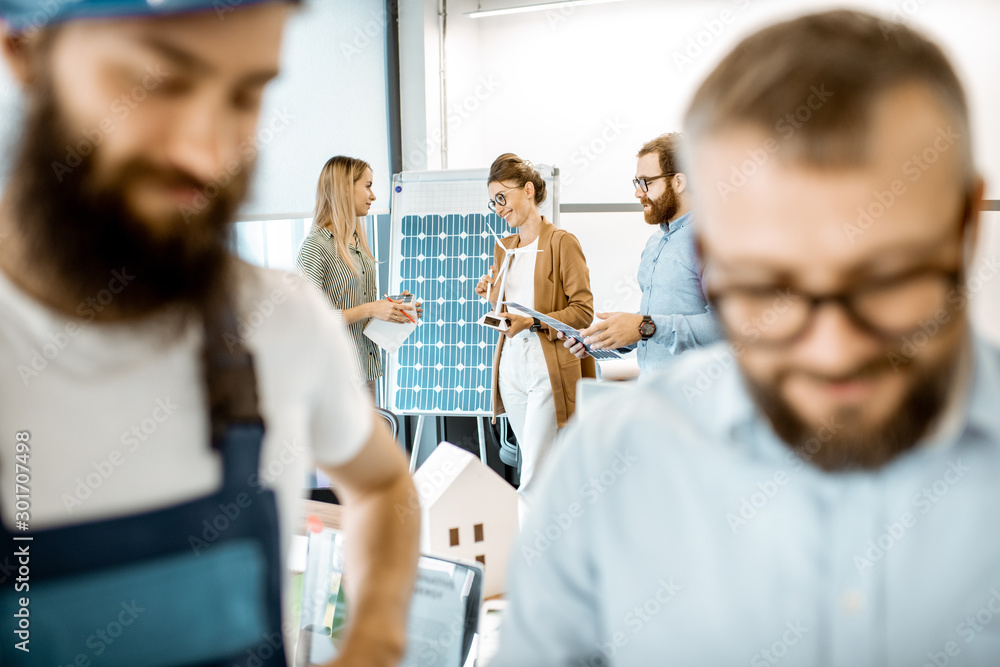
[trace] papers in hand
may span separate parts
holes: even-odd
[[[514,302],[508,301],[504,303],[509,309],[513,309],[535,318],[550,328],[562,333],[568,338],[572,338],[583,344],[588,354],[598,360],[615,359],[620,359],[623,355],[615,349],[594,349],[584,343],[583,338],[580,331],[558,320]]]
[[[416,322],[395,323],[373,318],[362,332],[380,347],[393,355],[402,344],[413,332],[418,326]],[[400,295],[389,298],[406,303],[414,302],[414,298],[411,294],[405,296]]]

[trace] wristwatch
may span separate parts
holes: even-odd
[[[640,324],[638,330],[642,340],[647,340],[655,334],[656,328],[655,324],[649,315],[645,315]]]
[[[533,323],[530,328],[530,332],[536,333],[540,331],[542,327],[542,324],[538,318],[533,318]]]

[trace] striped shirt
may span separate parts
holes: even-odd
[[[299,251],[297,262],[297,269],[326,295],[332,307],[341,311],[377,300],[375,263],[354,244],[349,244],[349,253],[353,259],[357,270],[357,275],[345,264],[337,249],[335,239],[329,230],[314,226],[306,237]],[[361,378],[369,382],[382,376],[383,372],[380,348],[362,333],[370,318],[364,318],[346,326],[355,346]]]

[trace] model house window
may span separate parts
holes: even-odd
[[[476,555],[476,560],[484,566],[485,566],[485,555],[478,555],[477,557]]]
[[[450,546],[459,546],[459,528],[452,528],[449,530],[450,542]]]
[[[474,542],[481,542],[484,540],[483,531],[483,524],[474,524]]]

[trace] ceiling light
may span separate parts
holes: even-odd
[[[555,0],[557,1],[545,2],[536,4],[484,10],[480,9],[466,14],[469,18],[478,18],[535,11],[561,9],[565,7],[572,7],[623,1],[621,0]]]

